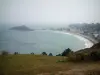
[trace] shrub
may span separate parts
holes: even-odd
[[[55,55],[58,56],[63,56],[61,54],[57,54],[59,55]]]
[[[1,55],[7,55],[10,54],[6,51],[3,51],[2,50]]]
[[[95,51],[96,52],[91,52],[90,55],[90,59],[94,61],[96,61],[100,60],[100,53]]]
[[[71,54],[68,56],[68,60],[71,61],[77,62],[82,61],[86,60],[85,59],[85,55],[83,53],[79,53],[77,54]]]
[[[34,55],[33,51],[31,54]]]
[[[14,55],[18,55],[19,53],[18,52],[14,52]]]
[[[74,55],[70,56],[68,56],[68,61],[76,61],[76,56]]]
[[[42,55],[47,55],[47,53],[46,52],[42,52]]]
[[[82,61],[96,61],[100,60],[100,52],[99,52],[93,51],[95,52],[87,53],[79,53],[77,54],[73,53],[75,54],[71,54],[68,56],[68,60],[71,61],[79,62]]]
[[[68,48],[67,50],[66,48],[62,54],[62,56],[67,56],[71,51],[72,50]]]
[[[53,54],[51,53],[49,53],[49,56],[53,56]]]

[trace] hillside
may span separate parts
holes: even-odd
[[[90,48],[93,49],[100,49],[100,43],[98,43],[94,45]]]
[[[95,44],[90,48],[83,49],[75,52],[76,53],[82,53],[87,52],[87,53],[95,51],[100,52],[100,43],[96,43],[98,44]]]

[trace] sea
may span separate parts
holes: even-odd
[[[74,51],[81,50],[79,49],[83,49],[87,46],[85,45],[86,43],[85,41],[80,39],[73,35],[65,34],[65,32],[62,33],[60,32],[49,30],[42,30],[26,31],[8,30],[10,29],[3,30],[1,27],[0,36],[0,51],[5,50],[12,54],[15,52],[19,52],[21,54],[31,54],[29,53],[34,52],[36,54],[41,54],[42,52],[46,52],[47,54],[52,53],[54,55],[56,55],[63,52],[65,49],[69,48]]]

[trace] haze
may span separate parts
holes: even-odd
[[[32,25],[37,24],[41,24],[39,25],[46,24],[66,24],[64,25],[71,23],[93,23],[100,22],[100,9],[99,4],[100,6],[100,0],[0,0],[0,23],[5,24],[34,24]]]

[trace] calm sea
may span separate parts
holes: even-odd
[[[63,51],[67,48],[69,48],[73,50],[74,51],[81,49],[85,47],[84,42],[85,41],[80,40],[77,38],[71,35],[64,34],[60,33],[57,33],[53,31],[42,30],[28,31],[23,31],[25,32],[21,31],[7,30],[5,31],[1,31],[0,34],[0,50],[6,50],[10,52],[10,53],[19,52],[23,54],[34,52],[34,53],[39,54],[45,51],[45,52],[50,53],[50,52],[54,54],[52,55],[55,55],[62,52]]]

